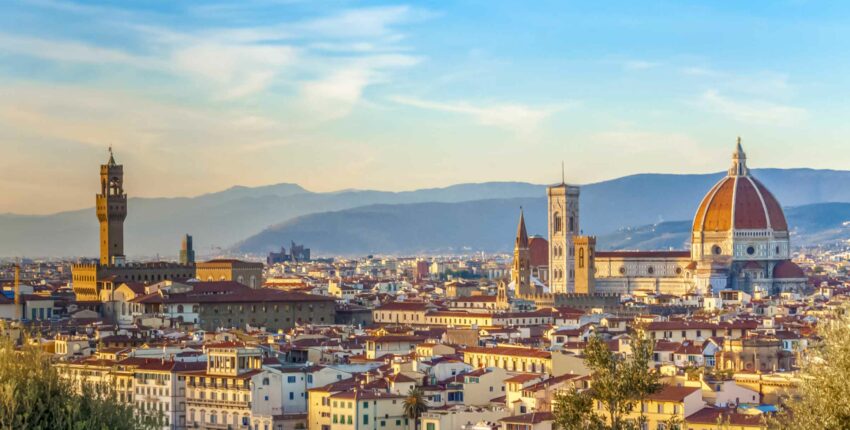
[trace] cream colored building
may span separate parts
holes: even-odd
[[[273,418],[272,414],[254,413],[267,409],[270,404],[282,404],[282,399],[274,392],[280,393],[280,379],[272,377],[271,373],[263,370],[261,349],[232,344],[225,343],[206,347],[207,368],[202,371],[184,373],[186,388],[186,422],[188,427],[204,429],[243,428],[256,425],[260,428],[272,428]],[[261,387],[269,393],[268,400],[259,393]],[[283,410],[279,408],[272,413],[281,414]]]

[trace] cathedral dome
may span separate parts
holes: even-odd
[[[796,264],[794,262],[787,260],[781,262],[776,265],[773,271],[773,278],[778,279],[797,279],[806,278],[805,272]]]
[[[760,182],[751,176],[746,165],[746,157],[739,140],[737,148],[733,156],[733,166],[729,170],[728,175],[719,181],[704,197],[696,213],[693,224],[693,232],[723,232],[745,230],[767,230],[787,232],[788,227],[782,208],[771,192]]]

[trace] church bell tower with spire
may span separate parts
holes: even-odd
[[[520,297],[529,295],[534,293],[535,289],[530,285],[530,264],[529,241],[524,219],[524,215],[522,209],[520,209],[520,216],[515,244],[513,259],[513,265],[511,273],[511,280],[514,285],[514,289],[516,296]]]
[[[127,196],[124,192],[123,185],[123,166],[115,162],[113,151],[110,146],[109,151],[110,156],[107,164],[100,166],[100,173],[101,191],[96,196],[96,207],[97,215],[100,225],[100,264],[106,266],[123,264],[124,256],[124,245],[123,224],[127,214]]]

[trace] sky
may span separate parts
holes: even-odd
[[[110,144],[125,170],[125,188],[132,197],[191,196],[239,185],[254,186],[290,181],[315,192],[348,189],[408,190],[467,182],[512,181],[548,183],[560,180],[562,160],[568,182],[583,184],[640,172],[700,173],[726,170],[737,136],[741,136],[751,167],[850,168],[850,105],[850,25],[850,3],[795,1],[550,1],[380,2],[256,0],[200,2],[31,0],[0,2],[0,213],[43,214],[93,206],[98,184],[98,166],[106,161]]]

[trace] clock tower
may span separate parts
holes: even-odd
[[[107,164],[100,166],[101,193],[96,195],[96,210],[100,225],[100,265],[107,266],[116,264],[121,265],[124,260],[124,247],[123,224],[127,214],[127,196],[124,192],[123,185],[123,166],[115,162],[114,155],[110,146],[109,150],[110,156]]]

